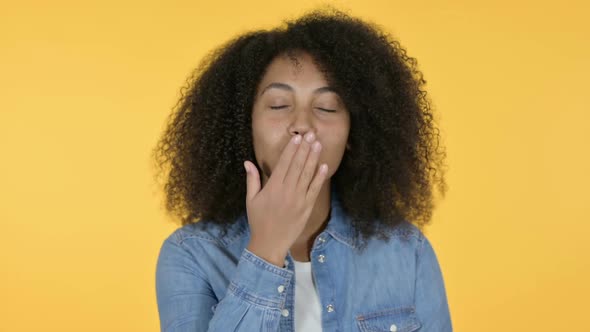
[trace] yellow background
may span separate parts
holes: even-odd
[[[0,207],[0,331],[159,331],[154,281],[155,263],[162,240],[177,227],[163,212],[162,196],[152,180],[149,155],[189,73],[208,50],[238,34],[255,28],[269,28],[308,9],[319,2],[228,1],[105,1],[22,1],[3,4],[0,16]],[[448,154],[450,192],[437,208],[432,225],[427,230],[442,266],[455,331],[580,331],[589,329],[590,268],[589,255],[590,122],[588,92],[590,74],[589,11],[585,2],[502,1],[475,3],[471,1],[340,1],[332,3],[356,16],[375,21],[390,31],[417,60],[428,82],[427,88],[438,113]]]

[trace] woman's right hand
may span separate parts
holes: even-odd
[[[283,150],[279,160],[270,177],[261,191],[260,176],[256,167],[251,161],[245,161],[244,165],[247,170],[247,195],[246,199],[247,213],[251,236],[248,249],[262,258],[278,266],[283,267],[284,260],[289,249],[304,229],[326,177],[327,173],[327,164],[322,165],[325,169],[320,168],[316,171],[321,149],[320,141],[315,141],[314,133],[308,132],[305,139],[301,139],[301,135],[294,136]],[[317,145],[318,149],[311,148]]]

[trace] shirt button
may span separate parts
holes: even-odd
[[[277,289],[279,293],[282,293],[284,290],[284,286],[282,285],[280,285]]]
[[[289,265],[289,261],[287,260],[286,259],[284,263],[286,267]]]
[[[287,317],[289,315],[289,311],[287,309],[283,309],[282,312],[282,316]]]
[[[321,263],[323,263],[325,260],[325,256],[323,255],[319,255],[318,257],[318,261]]]
[[[334,310],[334,306],[331,304],[330,303],[327,307],[327,311],[329,312],[333,312]]]
[[[321,235],[318,240],[321,242],[325,242],[326,241]]]
[[[392,332],[398,331],[397,330],[397,326],[394,324],[391,325],[389,330]]]

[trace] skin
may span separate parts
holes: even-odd
[[[314,133],[315,139],[309,143],[304,139],[301,144],[311,144],[318,140],[322,146],[316,172],[323,163],[328,164],[328,173],[304,230],[290,249],[290,253],[296,261],[310,262],[310,252],[316,236],[324,230],[327,224],[331,206],[330,179],[337,169],[348,146],[347,142],[350,128],[350,116],[338,94],[328,89],[313,92],[319,88],[328,87],[325,77],[313,63],[310,54],[303,52],[297,53],[298,65],[285,55],[278,56],[269,65],[257,89],[252,112],[252,128],[255,157],[262,170],[261,184],[262,188],[268,180],[284,148],[294,135]],[[272,83],[280,83],[280,86],[268,86]],[[270,107],[285,106],[276,110]],[[330,112],[325,110],[335,110]]]

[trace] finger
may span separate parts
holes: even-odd
[[[311,151],[307,159],[301,175],[297,184],[297,190],[302,193],[305,194],[308,190],[311,181],[316,173],[317,165],[319,158],[322,145],[319,141],[315,141],[311,147]]]
[[[247,202],[251,201],[260,190],[261,185],[258,171],[254,164],[248,161],[244,161],[244,167],[247,167],[247,171],[246,175],[247,179]]]
[[[327,177],[328,169],[327,164],[321,164],[319,169],[310,185],[306,195],[306,198],[310,204],[315,202],[324,182]]]
[[[304,166],[310,150],[310,143],[306,140],[310,138],[313,140],[314,136],[308,133],[300,145],[292,160],[286,175],[285,176],[284,183],[289,187],[295,189],[300,176]]]
[[[273,170],[268,182],[275,181],[283,182],[288,169],[292,159],[301,143],[302,139],[302,135],[297,135],[293,137],[285,147],[282,152],[279,160],[277,164]]]

